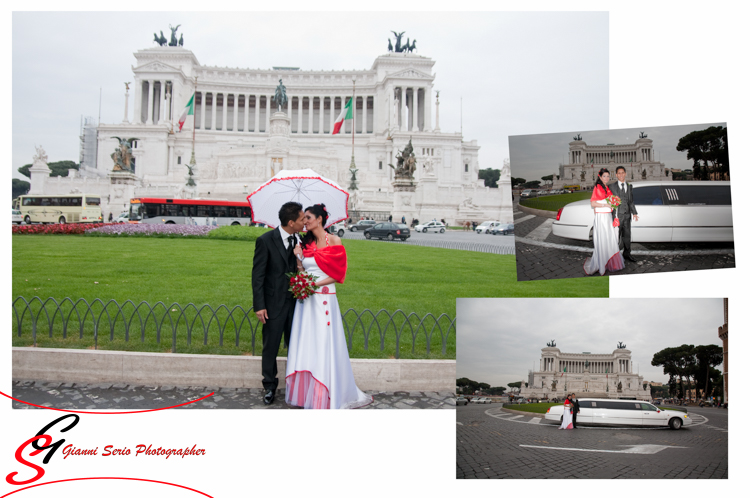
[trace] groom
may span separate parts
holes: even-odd
[[[611,185],[610,189],[614,195],[618,196],[621,200],[621,204],[617,209],[617,217],[620,221],[619,228],[619,238],[622,242],[624,247],[623,257],[632,262],[637,261],[631,254],[631,215],[633,220],[638,221],[638,214],[633,201],[633,193],[632,184],[626,183],[626,169],[622,166],[618,166],[616,169],[617,182]]]
[[[301,203],[289,202],[283,205],[279,211],[280,227],[265,233],[256,240],[252,273],[253,307],[259,320],[263,324],[262,333],[262,367],[264,392],[264,404],[269,405],[274,402],[276,388],[278,384],[276,359],[282,337],[289,343],[293,315],[296,301],[289,291],[289,278],[286,273],[295,272],[297,267],[293,249],[299,241],[297,233],[304,228],[304,214]]]

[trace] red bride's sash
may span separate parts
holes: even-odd
[[[314,241],[303,250],[304,257],[314,257],[316,263],[323,272],[339,283],[344,283],[347,270],[347,258],[345,249],[343,245],[329,246],[318,250]]]

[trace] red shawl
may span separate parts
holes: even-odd
[[[316,243],[312,242],[303,251],[304,257],[314,257],[316,263],[323,272],[339,283],[343,283],[345,279],[347,268],[347,258],[345,249],[343,245],[330,246],[318,249]]]

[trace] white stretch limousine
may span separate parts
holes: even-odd
[[[632,242],[733,242],[733,224],[731,206],[730,181],[674,181],[672,182],[638,182],[632,184],[634,201],[640,221],[632,221]],[[588,199],[568,204],[559,210],[552,227],[552,234],[562,237],[581,240],[592,240],[594,212]]]
[[[686,412],[674,410],[662,410],[647,402],[631,400],[595,399],[579,398],[580,411],[577,416],[577,423],[583,425],[634,426],[668,426],[673,429],[679,429],[684,425],[691,425],[692,421]],[[563,413],[563,405],[556,405],[549,408],[546,413],[545,420],[561,424]]]

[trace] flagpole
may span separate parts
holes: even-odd
[[[195,76],[195,80],[193,100],[193,123],[192,146],[192,156],[191,160],[194,164],[194,154],[195,134],[196,125],[195,106],[195,97],[197,94],[197,86],[198,76]]]
[[[352,107],[352,159],[350,167],[353,170],[355,166],[354,157],[354,139],[356,128],[356,122],[355,113],[356,109],[355,102],[355,90],[356,80],[357,79],[353,78],[353,84]]]

